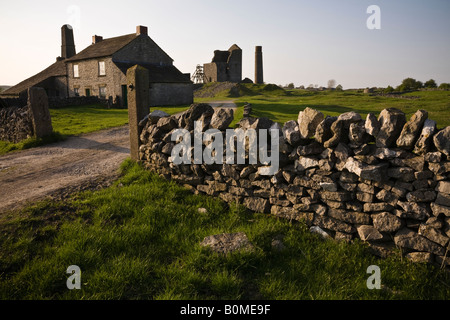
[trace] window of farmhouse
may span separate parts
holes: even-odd
[[[78,78],[79,76],[79,69],[77,64],[73,65],[73,70],[74,78]]]
[[[99,87],[99,97],[102,98],[106,98],[106,87],[102,86],[104,87]]]
[[[104,76],[106,75],[105,62],[103,61],[99,61],[99,76]]]

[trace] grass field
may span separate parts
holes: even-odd
[[[55,109],[50,109],[53,127],[54,131],[66,136],[71,135],[78,135],[128,124],[128,109],[108,109],[100,105],[89,105],[87,106],[80,106]]]
[[[241,91],[242,97],[231,97],[226,90],[213,99],[233,99],[239,106],[243,106],[245,102],[251,103],[253,107],[252,116],[269,118],[282,124],[290,120],[297,120],[299,112],[308,107],[316,109],[329,116],[336,116],[349,111],[359,112],[364,117],[371,112],[377,115],[385,108],[397,108],[406,113],[407,119],[419,109],[427,110],[429,114],[428,118],[436,121],[439,129],[450,125],[450,91],[417,91],[401,95],[412,99],[371,95],[365,94],[357,90],[333,91],[283,90],[264,90],[265,85],[243,84]],[[202,98],[197,101],[207,101],[209,98]]]
[[[385,260],[379,259],[369,253],[364,243],[356,242],[351,245],[333,240],[323,240],[317,235],[310,233],[304,224],[280,220],[268,215],[251,213],[238,206],[227,207],[217,198],[195,195],[172,182],[168,182],[127,160],[122,166],[122,176],[112,187],[99,191],[79,194],[64,202],[42,202],[21,212],[2,217],[0,223],[0,299],[153,299],[157,300],[212,299],[242,300],[247,299],[293,300],[302,299],[450,299],[450,274],[427,264],[414,264],[397,254]],[[225,232],[245,232],[255,247],[254,251],[232,253],[227,256],[213,253],[199,245],[205,236]],[[67,267],[77,264],[81,270],[81,290],[67,290]],[[381,290],[369,290],[365,284],[369,276],[366,271],[371,264],[381,268]],[[286,248],[280,251],[273,248],[271,244],[274,238],[281,238]],[[197,208],[207,208],[207,213],[199,213]]]

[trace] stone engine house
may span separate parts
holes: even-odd
[[[2,97],[25,97],[28,88],[34,86],[44,87],[49,97],[57,97],[64,98],[80,96],[97,96],[104,99],[111,99],[118,105],[127,107],[127,87],[126,72],[128,68],[138,64],[148,69],[150,81],[150,97],[149,106],[189,104],[193,103],[193,88],[190,75],[181,73],[173,64],[173,59],[158,46],[148,35],[148,29],[144,26],[136,26],[136,33],[105,39],[96,35],[92,37],[92,45],[76,54],[72,28],[68,25],[64,25],[61,30],[62,38],[61,55],[54,64],[43,71],[11,88],[2,93]]]
[[[237,83],[242,80],[242,49],[235,44],[230,47],[228,51],[214,50],[214,56],[211,63],[204,64],[204,74],[207,82],[232,82]]]

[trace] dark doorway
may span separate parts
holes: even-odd
[[[122,85],[122,106],[127,108],[128,107],[127,92],[127,85]]]
[[[90,97],[91,96],[91,92],[89,88],[86,88],[85,91],[85,95],[86,97]]]

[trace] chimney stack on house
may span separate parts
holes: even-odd
[[[136,35],[138,35],[138,36],[142,34],[143,35],[148,35],[148,28],[145,26],[137,26],[136,29]]]
[[[62,26],[61,31],[62,42],[61,49],[61,58],[63,59],[67,59],[73,57],[76,53],[74,40],[73,29],[70,25],[67,24]]]
[[[103,39],[103,37],[101,36],[94,35],[92,38],[92,44],[95,44],[101,42]]]

